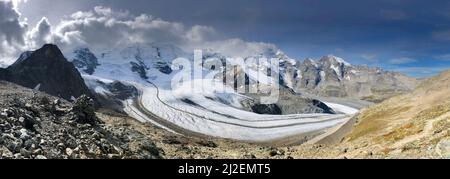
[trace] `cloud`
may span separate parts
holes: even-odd
[[[447,70],[448,70],[449,67],[448,66],[446,67],[404,67],[393,69],[390,70],[396,71],[401,73],[410,74],[416,77],[428,77],[435,76],[435,75]]]
[[[408,19],[408,16],[404,11],[400,10],[386,9],[384,9],[380,11],[380,15],[384,18],[388,20],[404,20]]]
[[[227,56],[235,56],[244,57],[263,54],[266,55],[274,55],[278,50],[275,45],[271,44],[256,42],[248,42],[236,38],[228,39],[224,37],[212,27],[206,26],[196,25],[188,27],[181,23],[166,21],[147,14],[134,15],[127,11],[119,11],[106,7],[98,6],[89,11],[79,11],[63,18],[58,24],[52,25],[45,16],[30,30],[25,23],[19,21],[20,17],[20,13],[15,10],[11,1],[5,3],[0,3],[0,40],[4,40],[0,47],[2,59],[10,58],[5,62],[12,63],[14,59],[18,57],[21,52],[38,48],[46,43],[54,43],[60,46],[63,51],[67,52],[74,48],[82,46],[86,46],[97,52],[119,48],[124,48],[130,45],[139,44],[161,43],[172,44],[178,46],[188,52],[193,52],[194,49],[212,49]]]
[[[361,57],[362,58],[367,61],[372,62],[376,62],[378,61],[377,56],[376,54],[362,54]]]
[[[20,14],[16,11],[14,7],[13,2],[9,1],[0,1],[0,56],[0,60],[4,61],[9,62],[13,60],[13,55],[24,49],[25,42],[24,35],[27,30],[27,24],[19,21]]]
[[[113,11],[112,9],[103,7],[95,7],[94,11],[82,12],[78,12],[72,15],[71,18],[65,19],[59,24],[54,29],[53,39],[55,43],[66,45],[88,45],[95,48],[110,47],[117,47],[135,43],[149,43],[158,42],[179,43],[183,41],[183,34],[186,34],[183,24],[170,22],[159,19],[156,19],[148,15],[143,14],[139,16],[133,16],[126,12]]]
[[[186,35],[187,39],[193,42],[202,42],[209,41],[215,39],[218,35],[218,34],[214,28],[205,26],[195,25],[188,31]]]
[[[32,30],[28,32],[27,37],[28,46],[35,47],[37,47],[43,44],[48,43],[52,40],[50,39],[52,34],[51,29],[51,25],[46,17],[43,17]]]
[[[26,1],[28,0],[0,0],[1,3],[1,1],[5,2],[9,2],[12,3],[14,11],[15,10],[17,10],[17,6],[18,8],[19,4],[28,2]]]
[[[217,41],[205,42],[200,46],[195,47],[197,48],[212,49],[223,54],[234,57],[243,57],[243,58],[256,55],[260,55],[268,57],[276,55],[278,49],[275,45],[266,43],[258,42],[247,42],[240,39],[234,38],[236,39],[219,40]]]
[[[402,58],[397,58],[389,60],[390,65],[391,64],[398,65],[412,63],[416,62],[417,60],[407,57],[400,57]]]
[[[432,32],[432,38],[439,41],[450,41],[450,30],[444,30],[442,31],[436,31]]]
[[[277,51],[275,46],[271,44],[255,42],[247,42],[240,39],[228,39],[224,37],[212,27],[207,26],[195,25],[191,27],[186,27],[183,23],[165,21],[147,14],[143,14],[136,16],[127,11],[116,11],[110,8],[98,6],[92,11],[80,11],[73,14],[68,18],[62,20],[62,22],[53,28],[53,33],[51,38],[54,43],[58,44],[70,49],[77,46],[88,46],[96,50],[110,49],[116,47],[123,47],[138,43],[165,43],[174,44],[189,52],[195,49],[213,49],[228,56],[240,56],[244,57],[252,55]]]
[[[26,27],[26,24],[22,24],[19,20],[20,14],[12,7],[14,7],[12,3],[13,2],[5,1],[0,1],[0,38],[7,41],[7,43],[11,43],[16,42],[22,43],[24,42],[23,35],[25,31]]]
[[[448,54],[446,54],[435,56],[435,59],[445,61],[450,61],[450,53]]]

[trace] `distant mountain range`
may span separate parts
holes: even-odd
[[[287,76],[293,77],[291,81],[291,85],[293,89],[299,92],[304,91],[322,96],[339,97],[351,97],[371,101],[378,102],[395,95],[410,91],[416,87],[420,81],[414,78],[406,76],[400,73],[385,71],[380,68],[372,68],[365,66],[352,65],[346,62],[341,58],[333,56],[326,56],[317,61],[310,59],[306,59],[301,63],[291,67],[288,72]]]
[[[420,80],[395,72],[385,71],[380,68],[373,68],[366,66],[352,65],[340,58],[332,55],[326,56],[318,60],[308,59],[301,61],[290,58],[282,52],[271,49],[256,55],[244,58],[247,60],[263,57],[268,59],[273,58],[279,59],[280,63],[280,84],[300,94],[305,93],[321,96],[330,97],[344,97],[360,99],[375,102],[379,102],[392,96],[413,90],[420,81]],[[139,75],[143,79],[149,79],[148,72],[155,69],[163,73],[168,74],[172,73],[170,66],[172,60],[178,57],[184,57],[192,59],[193,55],[185,52],[173,45],[161,44],[154,44],[150,45],[137,45],[120,49],[113,49],[96,55],[87,48],[79,48],[74,50],[72,54],[69,54],[69,58],[77,67],[81,71],[87,74],[93,74],[100,65],[107,68],[100,68],[101,73],[113,66],[122,65]],[[213,50],[208,49],[203,51],[203,59],[214,58],[221,59],[224,63],[227,56]],[[123,73],[123,69],[116,69],[115,72],[111,71],[108,73],[115,75],[114,73]],[[252,80],[251,74],[246,73],[247,81]],[[264,75],[268,73],[262,69],[255,69],[256,71],[261,70]],[[229,72],[235,68],[228,68],[224,69]]]

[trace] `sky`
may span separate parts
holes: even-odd
[[[381,67],[385,69],[402,72],[415,77],[428,77],[450,68],[450,1],[435,0],[431,1],[415,0],[380,0],[376,1],[362,0],[283,0],[277,1],[267,0],[135,0],[15,0],[12,6],[16,14],[6,11],[7,7],[0,7],[0,40],[8,36],[9,45],[1,44],[0,50],[9,55],[15,54],[11,44],[26,44],[30,47],[37,46],[41,43],[51,40],[66,44],[84,43],[103,44],[130,41],[165,41],[193,46],[209,45],[224,49],[249,49],[248,54],[253,49],[265,48],[274,45],[292,58],[300,60],[307,58],[318,58],[331,54],[341,57],[350,63]],[[128,38],[110,38],[106,36],[119,36],[128,33]],[[13,34],[16,30],[21,33],[23,38]],[[17,23],[11,23],[11,18],[18,18]]]

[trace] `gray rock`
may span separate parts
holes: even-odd
[[[38,155],[34,158],[37,159],[41,160],[44,159],[48,159],[44,156],[42,155]]]
[[[217,148],[218,146],[215,142],[211,141],[207,141],[203,140],[196,143],[199,144],[199,145],[211,148]]]
[[[269,153],[270,156],[272,157],[280,155],[284,155],[285,153],[285,151],[274,148],[270,148]]]
[[[94,125],[98,123],[99,122],[97,118],[95,113],[94,100],[85,95],[81,96],[75,100],[74,105],[72,108],[71,112],[73,115],[75,121],[82,124],[89,124]]]
[[[138,133],[130,133],[128,127],[114,128],[107,128],[95,117],[95,108],[93,108],[92,100],[88,97],[82,97],[73,103],[71,103],[65,100],[25,88],[6,82],[0,80],[0,108],[3,115],[0,115],[0,158],[13,159],[31,158],[38,159],[91,158],[96,159],[119,158],[161,158],[161,150],[152,142],[147,140]],[[136,150],[133,149],[137,146],[128,145],[131,140],[143,140],[142,145]]]
[[[257,157],[253,154],[250,153],[248,154],[243,155],[243,158],[246,159],[257,159]]]
[[[69,157],[72,156],[73,152],[74,153],[72,149],[71,148],[67,148],[66,147],[65,152]]]
[[[4,147],[0,148],[0,150],[1,158],[8,159],[12,159],[14,156],[14,154],[8,149],[9,148]]]

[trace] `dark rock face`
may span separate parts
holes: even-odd
[[[121,100],[125,100],[131,97],[137,96],[138,92],[138,90],[133,86],[128,86],[118,81],[113,81],[115,82],[106,85],[107,89],[112,93],[114,97],[119,99]]]
[[[141,78],[144,79],[148,79],[147,73],[146,70],[149,69],[145,66],[146,65],[142,63],[130,62],[131,66],[132,64],[131,70],[134,72],[138,73]]]
[[[96,102],[98,102],[102,109],[106,109],[111,110],[118,113],[125,114],[126,114],[123,110],[124,106],[123,105],[123,101],[136,96],[138,95],[138,90],[133,86],[124,84],[124,83],[117,81],[115,81],[111,83],[105,83],[101,81],[96,81],[95,84],[96,86],[100,86],[108,91],[107,93],[96,93],[93,89],[92,94],[94,95]],[[90,88],[94,88],[96,87],[92,87]]]
[[[329,107],[324,103],[318,100],[314,99],[312,99],[312,102],[314,106],[318,108],[323,110],[322,113],[326,113],[333,114],[335,113],[332,108]]]
[[[56,45],[47,44],[40,49],[30,54],[25,58],[21,59],[9,67],[5,69],[0,70],[0,78],[23,86],[29,88],[37,88],[41,91],[43,91],[51,95],[58,96],[65,99],[70,99],[74,96],[76,98],[84,94],[89,95],[90,97],[90,92],[80,74],[72,63],[67,61],[67,60]]]
[[[309,98],[295,94],[290,90],[283,88],[285,89],[281,89],[279,99],[277,103],[277,104],[281,109],[283,114],[295,114],[314,113],[318,113],[335,114],[335,111],[324,103],[318,100]]]
[[[282,113],[281,109],[275,104],[257,104],[253,106],[252,107],[253,112],[257,113],[258,114],[266,114],[281,115]]]
[[[86,73],[90,75],[92,75],[95,71],[96,67],[100,65],[96,56],[87,48],[80,48],[78,49],[77,49],[73,52],[76,54],[72,62],[76,67],[82,70]]]
[[[0,79],[7,79],[9,75],[8,71],[6,69],[0,68]]]
[[[244,110],[260,114],[284,115],[295,114],[321,113],[330,114],[335,114],[336,112],[331,108],[324,103],[318,100],[302,96],[297,94],[288,88],[280,88],[280,92],[278,100],[275,104],[261,104],[258,100],[261,96],[257,94],[253,94],[247,93],[246,95],[253,99],[249,99],[241,101]]]
[[[157,62],[155,66],[161,73],[167,74],[171,74],[173,71],[169,65],[167,63],[163,62]]]

